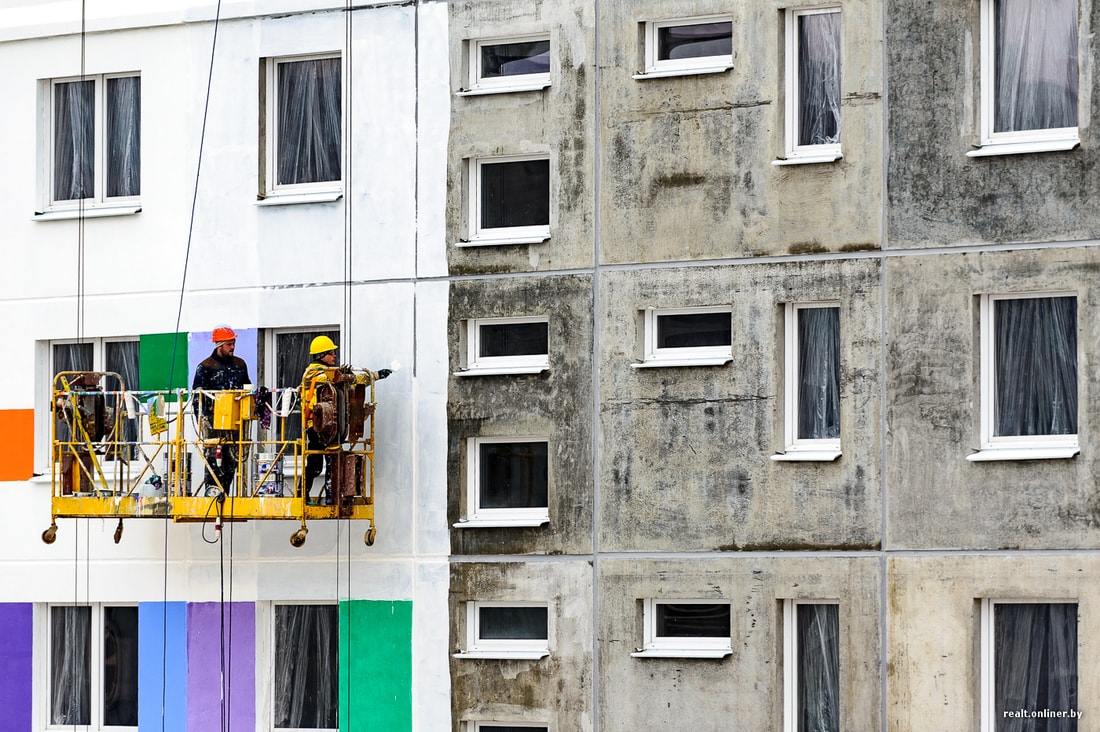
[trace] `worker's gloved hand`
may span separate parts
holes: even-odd
[[[354,367],[350,364],[341,364],[339,367],[340,370],[345,371],[352,371]]]
[[[379,380],[384,379],[391,375],[393,372],[389,369],[381,369],[377,372]]]

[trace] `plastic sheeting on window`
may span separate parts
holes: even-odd
[[[799,106],[798,145],[836,144],[840,142],[840,78],[841,68],[840,45],[840,12],[804,14],[798,17],[798,84]]]
[[[1008,436],[1077,434],[1077,338],[1076,325],[1077,303],[1075,297],[1002,299],[995,301],[995,436]]]
[[[798,604],[797,608],[798,646],[797,672],[799,681],[798,690],[798,729],[807,732],[839,732],[839,607],[835,604]]]
[[[798,439],[834,439],[840,437],[839,396],[840,390],[839,307],[801,308],[797,310],[798,344]]]
[[[106,132],[105,149],[107,180],[106,198],[136,196],[140,194],[140,76],[125,77],[114,77],[106,79]]]
[[[139,359],[140,345],[138,341],[105,342],[106,371],[119,373],[128,391],[139,389]],[[124,419],[121,423],[123,433],[119,439],[133,443],[137,443],[139,421],[135,419]],[[107,459],[121,458],[129,460],[137,457],[137,445],[119,446],[120,455],[108,454]],[[115,409],[124,408],[117,395],[111,394],[106,397],[108,407]],[[115,389],[113,384],[108,388]]]
[[[995,132],[1052,129],[1074,127],[1078,125],[1078,5],[1077,0],[995,0],[995,92]]]
[[[278,63],[277,69],[278,130],[277,169],[277,181],[279,185],[288,185],[341,180],[341,111],[342,107],[341,62],[340,58],[327,58]]]
[[[91,608],[87,606],[59,606],[50,608],[50,725],[87,725],[91,724],[90,697]]]
[[[277,333],[275,339],[276,389],[296,388],[301,384],[303,375],[312,358],[309,352],[310,343],[316,336],[326,336],[339,346],[340,340],[339,331],[333,330]],[[298,440],[301,436],[301,420],[297,416],[301,412],[296,410],[293,417],[285,421],[286,440]]]
[[[275,675],[274,708],[275,727],[281,729],[335,729],[337,725],[338,687],[338,614],[336,605],[276,605],[275,610]]]
[[[53,200],[62,201],[90,198],[94,195],[95,80],[85,80],[54,84],[53,175]]]
[[[1026,718],[1005,716],[1005,712],[1034,711],[1076,711],[1078,707],[1077,658],[1077,605],[1073,603],[1001,603],[994,606],[994,724],[996,732],[1076,732],[1077,720],[1066,717]]]

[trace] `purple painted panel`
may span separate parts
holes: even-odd
[[[223,697],[229,729],[255,730],[255,606],[251,603],[226,604],[223,618],[221,603],[195,603],[188,605],[187,672],[187,729],[191,732],[205,732],[222,729]],[[224,633],[224,663],[220,647]],[[222,678],[227,680],[223,687]]]
[[[32,604],[0,604],[0,709],[3,713],[0,717],[0,732],[29,732],[32,724],[32,667],[33,613]]]

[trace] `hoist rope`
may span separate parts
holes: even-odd
[[[352,324],[353,230],[353,149],[354,129],[353,120],[354,68],[353,57],[354,42],[353,7],[352,0],[345,0],[345,33],[346,87],[347,125],[346,144],[343,155],[346,180],[344,200],[344,310],[343,315],[344,347],[350,363],[350,336]],[[346,709],[347,723],[339,726],[352,730],[352,702],[351,685],[352,671],[351,637],[354,624],[352,620],[351,571],[352,564],[350,539],[351,531],[350,520],[338,520],[336,542],[336,576],[337,630],[340,626],[340,531],[342,525],[347,540],[345,582],[346,627],[343,636],[344,656],[347,668],[343,671],[345,691],[344,695],[337,694],[337,718],[339,723],[339,712],[341,705]],[[331,486],[334,503],[340,506],[342,486]],[[339,657],[336,665],[339,673]],[[338,631],[338,641],[342,638]]]

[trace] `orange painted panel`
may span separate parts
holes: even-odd
[[[0,481],[28,480],[33,475],[34,413],[33,408],[24,410],[0,410]]]

